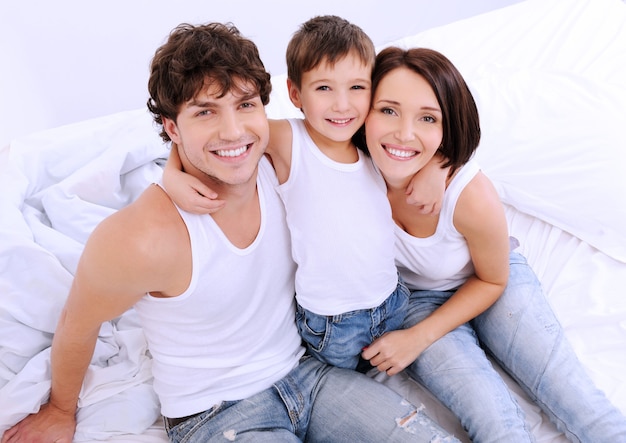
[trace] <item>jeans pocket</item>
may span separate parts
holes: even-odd
[[[328,316],[318,315],[299,307],[296,314],[296,323],[301,337],[308,345],[311,349],[317,352],[321,352],[323,350],[326,338],[328,327]]]

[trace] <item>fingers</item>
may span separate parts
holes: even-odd
[[[434,216],[439,214],[441,209],[441,205],[437,202],[435,203],[431,203],[423,204],[419,201],[408,197],[406,202],[416,207],[419,213],[421,214]]]
[[[192,212],[202,214],[211,214],[216,212],[224,207],[226,203],[224,200],[213,199],[209,199],[204,197],[199,196],[193,199],[190,210],[187,212]]]
[[[17,426],[13,426],[5,431],[2,436],[2,438],[0,441],[2,443],[7,443],[11,442],[11,438],[14,436],[17,431]]]
[[[371,346],[363,348],[363,351],[361,355],[364,359],[368,360],[372,366],[377,368],[381,372],[386,372],[389,376],[394,375],[400,372],[400,370],[397,370],[393,365],[392,360],[385,357],[379,352]]]
[[[202,183],[198,183],[194,186],[194,190],[199,194],[199,196],[209,199],[217,199],[218,195],[217,193]]]

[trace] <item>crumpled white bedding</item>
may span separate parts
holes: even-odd
[[[480,109],[483,137],[477,156],[485,172],[492,178],[506,206],[512,234],[522,241],[521,249],[541,279],[547,295],[585,367],[611,400],[626,414],[626,227],[626,142],[623,134],[626,118],[626,4],[618,0],[529,0],[512,6],[418,34],[395,42],[404,46],[426,46],[442,51],[460,68],[475,95]],[[91,230],[100,220],[134,199],[146,185],[158,179],[168,149],[160,140],[145,109],[82,122],[15,140],[0,152],[0,366],[0,433],[39,406],[49,393],[49,345],[83,245]],[[159,424],[158,402],[151,388],[150,357],[133,310],[103,327],[82,393],[76,441],[96,440],[161,442],[167,440]],[[390,378],[378,375],[378,379],[416,401],[423,401],[431,415],[464,439],[457,420],[415,384],[401,375]],[[566,441],[510,380],[511,389],[516,393],[540,442]],[[286,97],[284,76],[277,76],[268,114],[273,117],[299,116]]]
[[[2,150],[0,183],[4,191],[0,203],[1,222],[0,286],[0,432],[29,413],[35,412],[49,393],[49,353],[52,334],[69,288],[76,265],[87,237],[100,220],[131,201],[150,183],[160,176],[159,158],[166,158],[168,153],[153,127],[147,111],[130,112],[60,128],[14,141],[9,148]],[[103,325],[94,357],[81,394],[77,441],[106,438],[115,433],[141,432],[155,421],[159,413],[157,399],[151,387],[151,363],[143,335],[133,310],[117,320]]]

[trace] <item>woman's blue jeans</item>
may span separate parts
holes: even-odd
[[[565,337],[562,329],[542,291],[540,283],[522,255],[512,252],[510,256],[510,277],[505,291],[495,304],[477,318],[451,332],[426,349],[407,370],[411,376],[426,387],[457,415],[474,443],[535,441],[525,423],[523,412],[486,356],[484,350],[506,371],[541,408],[570,440],[590,443],[626,441],[626,419],[595,386],[585,371]],[[425,318],[451,296],[452,292],[416,291],[411,294],[405,327],[410,327]]]

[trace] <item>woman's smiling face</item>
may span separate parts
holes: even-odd
[[[441,144],[443,136],[443,115],[435,93],[424,77],[405,67],[399,67],[388,72],[379,82],[372,98],[372,107],[365,122],[366,142],[373,160],[390,186],[406,186],[415,173],[430,161]]]

